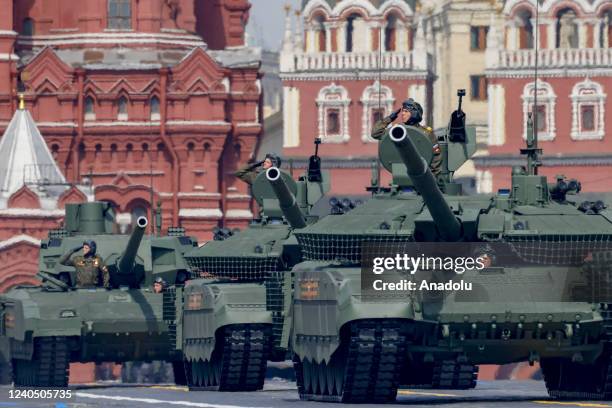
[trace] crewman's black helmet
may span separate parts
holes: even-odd
[[[277,155],[274,153],[267,153],[265,157],[265,159],[270,159],[270,160],[275,167],[280,168],[282,161],[281,157]]]
[[[83,244],[89,246],[90,250],[87,256],[94,256],[96,253],[97,246],[95,241],[91,240],[89,241],[84,241]]]
[[[421,122],[423,118],[423,109],[421,105],[412,98],[403,101],[402,108],[411,111],[411,117],[408,122],[408,124],[417,124]]]

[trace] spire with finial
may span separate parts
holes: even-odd
[[[0,139],[0,201],[9,197],[27,183],[31,185],[62,184],[66,183],[65,178],[55,161],[52,154],[25,105],[24,94],[18,93],[18,108],[14,113],[12,118]]]
[[[285,29],[283,41],[283,52],[287,53],[292,52],[294,47],[293,44],[293,39],[291,29],[291,13],[290,15],[291,7],[288,3],[284,7],[286,16],[285,17]]]
[[[296,49],[296,50],[301,51],[303,50],[303,34],[301,12],[299,9],[295,11],[296,24],[295,41],[294,45]]]
[[[423,69],[427,69],[427,48],[425,34],[425,30],[424,26],[425,24],[423,15],[418,19],[414,42],[413,51],[415,68]]]

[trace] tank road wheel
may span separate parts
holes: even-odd
[[[255,391],[263,388],[268,357],[271,346],[271,328],[267,325],[244,324],[246,325],[233,325],[225,327],[218,332],[215,349],[212,354],[210,361],[187,362],[187,378],[190,389],[213,389],[221,391]]]
[[[366,320],[351,324],[349,333],[332,356],[329,362],[314,363],[309,360],[302,361],[296,356],[294,360],[298,389],[301,399],[308,400],[346,402],[368,402],[383,403],[395,400],[399,383],[399,374],[404,361],[407,339],[402,323],[398,321],[380,320]]]
[[[11,384],[12,382],[12,365],[0,354],[0,385],[4,385]]]
[[[550,397],[560,399],[579,399],[612,400],[612,304],[607,304],[601,311],[604,321],[604,351],[593,364],[582,364],[566,358],[556,358],[542,359],[540,363],[546,386]]]
[[[593,364],[582,364],[573,362],[569,359],[556,358],[546,359],[542,359],[541,364],[542,371],[547,389],[550,396],[557,399],[577,399],[608,400],[612,400],[612,361],[609,351],[603,355]]]
[[[69,356],[68,343],[66,337],[44,337],[35,339],[34,344],[33,360],[27,360],[13,359],[14,382],[15,386],[46,387],[67,387],[68,383],[69,365]]]
[[[176,385],[187,385],[186,368],[185,364],[186,365],[188,363],[181,361],[174,361],[170,364],[172,364],[173,373],[174,377],[174,381]]]

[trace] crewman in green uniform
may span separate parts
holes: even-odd
[[[250,185],[252,185],[256,178],[260,172],[264,171],[273,166],[280,167],[282,162],[281,158],[277,155],[273,153],[267,153],[264,160],[243,167],[233,174],[241,180]]]
[[[108,269],[101,257],[96,254],[96,241],[85,241],[82,246],[79,246],[67,252],[59,259],[59,263],[66,266],[73,266],[76,270],[76,286],[79,287],[91,288],[99,286],[110,288],[110,277]],[[82,249],[84,254],[73,257],[71,256]]]
[[[440,174],[442,160],[440,147],[436,136],[430,127],[425,127],[420,124],[422,120],[423,110],[422,106],[411,98],[403,102],[402,107],[388,116],[376,122],[372,130],[371,137],[379,141],[384,135],[386,130],[399,116],[402,123],[409,126],[417,127],[425,131],[432,143],[433,157],[430,168],[434,176]]]

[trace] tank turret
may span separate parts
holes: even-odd
[[[299,207],[295,197],[291,192],[281,177],[281,173],[279,169],[275,167],[272,167],[266,170],[266,177],[278,199],[280,207],[284,216],[291,226],[293,228],[302,228],[306,226],[306,222],[303,214]]]
[[[461,225],[446,201],[426,161],[420,154],[408,135],[408,132],[405,125],[394,125],[389,132],[389,136],[396,146],[400,156],[407,170],[408,175],[412,181],[415,188],[421,195],[431,214],[438,229],[441,238],[447,241],[456,241],[460,239],[461,235]]]
[[[75,203],[66,204],[65,211],[65,229],[68,234],[85,234],[89,235],[106,234],[112,233],[113,225],[115,221],[115,216],[114,211],[110,203],[106,202],[89,202],[85,203]]]

